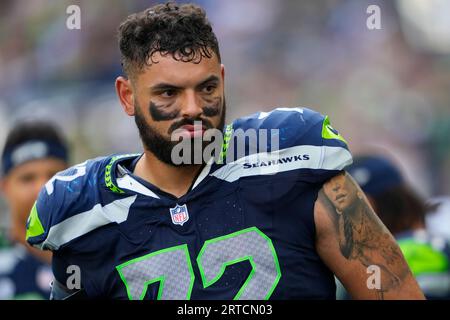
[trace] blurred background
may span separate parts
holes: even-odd
[[[424,197],[450,195],[450,0],[399,0],[395,1],[357,0],[199,0],[194,2],[204,6],[218,36],[223,62],[226,68],[227,122],[231,122],[234,118],[258,111],[267,111],[277,107],[307,106],[329,116],[333,125],[348,140],[351,151],[356,154],[368,150],[381,150],[397,160],[412,184]],[[0,8],[0,147],[2,147],[8,131],[18,119],[41,117],[56,121],[69,139],[72,148],[71,164],[79,163],[88,158],[119,152],[136,152],[142,150],[133,119],[124,114],[115,95],[114,80],[121,72],[119,53],[116,36],[117,27],[128,14],[142,10],[161,1],[137,0],[59,0],[1,0]],[[74,4],[81,8],[81,30],[70,30],[66,27],[67,7]],[[381,29],[370,30],[366,23],[371,14],[366,12],[370,4],[380,7]],[[0,198],[0,213],[4,213],[5,207]]]

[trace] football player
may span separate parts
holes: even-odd
[[[130,16],[119,26],[119,43],[125,76],[118,77],[115,83],[117,95],[126,114],[134,117],[144,148],[143,154],[110,156],[87,161],[55,176],[42,190],[28,221],[27,238],[30,244],[53,252],[53,269],[55,276],[52,296],[55,300],[70,297],[125,299],[335,299],[334,273],[342,281],[355,299],[423,299],[422,294],[392,236],[376,216],[359,187],[343,169],[352,161],[345,140],[330,125],[328,118],[307,108],[281,108],[240,118],[225,127],[224,67],[221,63],[218,41],[202,8],[196,5],[167,3],[158,5]],[[191,154],[184,149],[178,154],[188,160],[181,163],[174,156],[182,138],[194,143],[213,130],[221,132],[220,157],[203,157],[201,163],[190,161],[211,146],[205,142]],[[244,134],[241,155],[238,139]],[[370,282],[368,276],[377,276],[380,281]],[[367,273],[377,267],[378,276]]]

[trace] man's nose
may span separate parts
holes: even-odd
[[[203,111],[200,100],[197,96],[194,90],[187,90],[185,93],[184,97],[183,106],[181,112],[182,117],[187,118],[197,118],[201,115]]]

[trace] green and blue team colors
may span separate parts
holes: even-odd
[[[416,230],[418,231],[403,232],[395,236],[406,260],[414,276],[427,299],[450,299],[450,241],[443,236],[430,234],[424,230]]]
[[[219,162],[206,165],[187,194],[178,199],[134,175],[133,171],[140,155],[110,156],[87,161],[58,174],[43,188],[28,221],[27,241],[36,247],[54,251],[53,268],[56,279],[61,283],[66,283],[68,265],[78,265],[81,271],[81,283],[88,297],[122,299],[329,299],[335,297],[335,284],[333,275],[320,259],[315,249],[314,204],[322,184],[353,161],[345,141],[330,125],[327,117],[306,108],[279,108],[269,112],[262,112],[236,120],[226,127],[224,144]],[[233,140],[239,130],[277,130],[277,151],[269,138],[265,150],[246,145],[245,153],[238,158]]]

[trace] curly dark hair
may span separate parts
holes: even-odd
[[[150,65],[158,62],[153,60],[153,55],[157,52],[164,56],[170,54],[178,61],[199,63],[203,57],[210,58],[214,52],[221,62],[217,39],[207,18],[204,9],[194,4],[186,4],[178,5],[172,2],[158,4],[141,12],[130,15],[120,26],[118,37],[123,70],[127,76],[140,72],[145,65]]]

